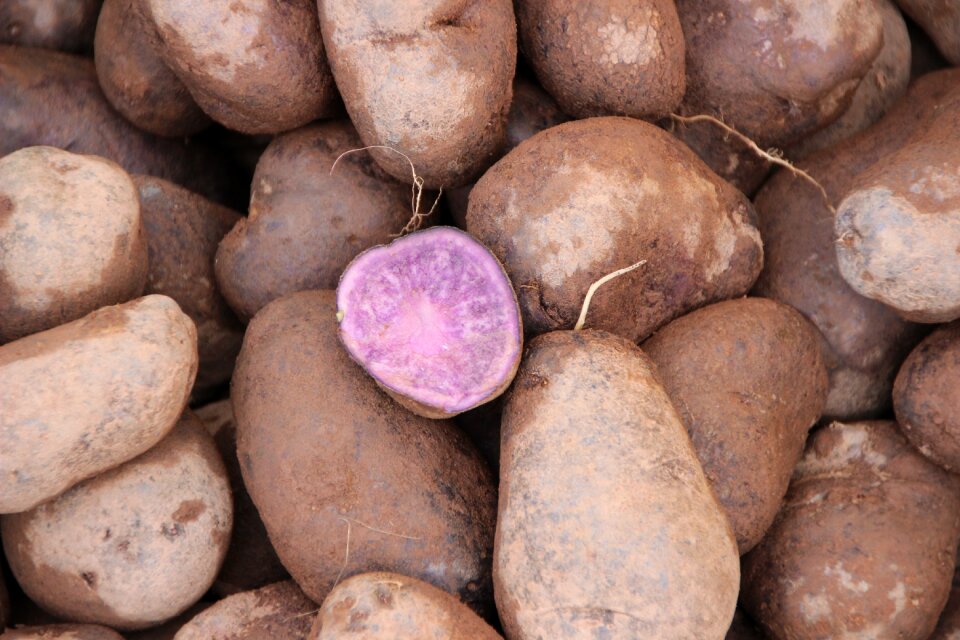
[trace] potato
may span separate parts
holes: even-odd
[[[835,247],[841,276],[860,294],[890,306],[907,320],[930,323],[945,322],[960,318],[960,174],[957,169],[960,164],[960,83],[956,83],[953,90],[926,115],[925,125],[918,128],[904,146],[883,157],[856,178],[837,207],[834,233],[836,240]]]
[[[388,145],[407,155],[428,188],[461,186],[471,181],[491,163],[504,138],[504,125],[510,102],[516,59],[516,25],[510,0],[453,3],[442,0],[382,0],[363,2],[356,0],[318,0],[321,27],[332,70],[348,112],[365,145]],[[384,149],[371,150],[373,157],[388,173],[403,181],[411,181],[410,163],[402,156]]]
[[[101,308],[80,320],[0,346],[0,465],[0,510],[0,514],[24,511],[53,498],[79,482],[138,456],[161,440],[175,424],[186,403],[197,368],[196,327],[169,297],[152,295],[118,306]]]
[[[673,0],[579,2],[575,0],[520,0],[516,3],[517,17],[523,52],[546,90],[554,96],[565,112],[577,118],[605,115],[625,115],[639,118],[668,115],[678,107],[685,91],[684,55],[685,51],[684,36]]]
[[[137,8],[138,4],[135,0],[105,0],[98,20],[94,50],[97,75],[102,90],[113,107],[140,129],[162,136],[185,136],[198,132],[210,124],[210,120],[195,102],[186,87],[160,58]]]
[[[680,140],[697,154],[711,170],[745,194],[752,197],[763,184],[771,170],[771,164],[742,141],[711,122],[693,122],[691,123],[671,123],[669,130]]]
[[[221,242],[216,259],[216,273],[220,288],[232,308],[246,321],[270,301],[294,291],[335,287],[343,270],[356,255],[369,247],[387,242],[403,228],[412,215],[410,187],[392,180],[363,152],[344,156],[331,174],[334,163],[341,154],[363,146],[349,122],[339,121],[310,126],[277,136],[260,158],[253,181],[249,217],[242,219]]]
[[[195,617],[178,631],[173,640],[292,640],[305,639],[310,630],[317,608],[291,580],[272,584],[256,590],[238,593],[221,600]]]
[[[447,640],[502,640],[501,636],[477,615],[453,596],[425,582],[393,573],[378,572],[356,575],[337,585],[325,600],[309,636],[309,640],[335,640],[348,637],[357,640],[409,640],[433,638]]]
[[[222,567],[212,589],[219,595],[226,596],[260,587],[285,579],[288,575],[270,543],[266,530],[243,482],[236,444],[236,425],[230,400],[228,399],[206,405],[195,412],[213,437],[228,473],[233,494],[234,514],[234,524],[230,544]]]
[[[133,176],[137,188],[149,251],[149,274],[145,293],[164,294],[174,299],[196,325],[198,334],[199,365],[194,394],[203,394],[228,381],[242,342],[242,327],[217,289],[214,268],[214,259],[220,240],[241,218],[240,214],[165,180],[148,176]]]
[[[595,118],[562,124],[537,134],[514,149],[483,176],[471,193],[466,228],[498,256],[517,290],[526,332],[534,334],[575,325],[588,287],[603,276],[644,259],[647,264],[604,285],[593,299],[586,323],[638,341],[681,313],[711,302],[744,294],[754,282],[762,263],[762,247],[749,200],[710,172],[694,154],[663,130],[645,122],[623,118]]]
[[[535,83],[519,75],[513,81],[513,96],[507,118],[506,129],[506,142],[502,152],[497,154],[497,159],[540,131],[567,121],[568,117],[562,112],[552,97]],[[462,229],[466,228],[466,216],[469,194],[475,183],[465,185],[444,191],[445,203],[456,225]]]
[[[97,18],[103,0],[4,0],[0,5],[0,44],[14,44],[33,47],[41,47],[66,51],[86,51],[93,42]]]
[[[187,623],[215,603],[201,600],[177,616],[160,625],[151,627],[147,629],[125,633],[126,640],[173,640],[177,632]]]
[[[883,47],[854,93],[850,105],[842,115],[830,125],[806,137],[787,150],[787,155],[794,159],[800,159],[818,150],[830,147],[864,129],[881,118],[906,91],[911,75],[911,43],[904,18],[892,0],[872,0],[883,18]]]
[[[122,636],[109,628],[97,625],[65,624],[54,624],[43,626],[22,626],[0,633],[0,640],[123,640]]]
[[[142,294],[147,276],[147,248],[136,191],[129,175],[115,163],[99,157],[79,155],[51,147],[29,147],[0,158],[0,298],[3,302],[0,318],[0,344],[73,321],[103,306],[125,302]]]
[[[5,552],[16,579],[30,598],[55,615],[76,621],[103,624],[122,630],[145,628],[177,615],[199,599],[211,585],[226,552],[232,521],[230,489],[226,473],[213,442],[195,416],[187,412],[169,435],[143,455],[76,486],[58,498],[31,511],[0,517]]]
[[[815,4],[802,0],[784,0],[773,4],[764,0],[709,0],[677,0],[677,8],[686,40],[687,89],[680,111],[683,115],[704,114],[717,115],[763,147],[788,145],[836,120],[848,107],[855,91],[884,44],[882,17],[874,3],[863,0],[832,0]]]
[[[918,23],[931,38],[945,58],[953,65],[960,65],[960,5],[950,0],[895,0],[901,9],[911,18]]]
[[[468,440],[452,424],[417,417],[392,401],[348,356],[339,342],[334,293],[328,290],[290,294],[266,306],[249,325],[232,383],[232,400],[237,423],[238,453],[244,480],[282,562],[309,598],[321,602],[338,579],[370,570],[402,572],[454,593],[475,609],[484,609],[490,597],[490,571],[495,513],[495,491],[491,475]]]
[[[827,397],[827,376],[821,354],[819,332],[796,311],[784,304],[757,298],[746,298],[716,303],[673,321],[641,345],[656,365],[664,388],[673,401],[690,435],[699,460],[732,524],[741,555],[754,547],[774,520],[806,441],[807,433],[819,418]]]
[[[82,57],[51,51],[0,45],[0,157],[27,146],[44,145],[65,148],[77,153],[98,155],[113,160],[129,172],[158,176],[189,188],[219,202],[228,199],[232,184],[222,160],[201,143],[159,138],[141,131],[117,114],[103,96],[92,61]]]
[[[276,133],[299,127],[316,119],[333,115],[338,107],[337,93],[325,57],[317,20],[316,3],[311,0],[290,0],[280,3],[255,0],[240,0],[199,3],[189,0],[144,0],[139,4],[148,25],[154,29],[159,40],[158,54],[186,86],[203,111],[225,126],[246,133]]]
[[[738,551],[731,527],[704,474],[680,418],[657,379],[654,364],[630,341],[601,331],[550,332],[532,340],[503,412],[500,493],[494,561],[495,596],[506,636],[512,640],[531,639],[603,638],[607,640],[643,638],[674,638],[723,639],[735,612],[739,577]]]
[[[770,179],[755,199],[767,261],[753,292],[792,305],[813,322],[824,336],[824,354],[830,377],[830,390],[824,414],[835,418],[852,419],[885,415],[890,405],[890,391],[900,362],[918,340],[918,328],[903,320],[889,308],[854,291],[840,275],[834,244],[834,216],[815,186],[783,170]],[[933,109],[960,81],[960,71],[947,71],[930,75],[915,83],[901,101],[880,122],[836,146],[814,154],[800,163],[825,189],[832,203],[838,202],[860,174],[878,160],[897,150]]]
[[[892,421],[835,423],[813,434],[776,522],[757,547],[744,558],[742,604],[772,637],[801,640],[842,637],[924,639],[932,632],[949,593],[960,529],[960,486],[957,479],[927,460],[911,448]]]
[[[898,422],[907,438],[923,455],[951,471],[960,470],[960,321],[941,327],[923,340],[911,353],[900,368],[893,389],[893,402]]]

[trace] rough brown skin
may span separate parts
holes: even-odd
[[[670,122],[665,124],[668,130],[697,154],[711,170],[751,198],[763,184],[770,172],[771,166],[769,162],[760,156],[740,139],[726,132],[714,123],[708,122],[700,122],[684,123]]]
[[[338,121],[309,126],[277,136],[260,158],[253,180],[249,216],[240,220],[221,242],[216,259],[216,273],[220,288],[232,308],[245,322],[270,301],[295,291],[336,287],[343,270],[356,255],[369,247],[387,242],[400,231],[412,216],[410,186],[392,180],[365,152],[351,153],[342,158],[331,173],[335,161],[342,153],[364,146],[348,121]],[[433,201],[429,193],[423,199],[425,212]]]
[[[122,636],[109,628],[97,625],[69,624],[55,624],[53,625],[11,628],[0,634],[0,640],[123,640]]]
[[[334,291],[314,291],[291,294],[266,306],[249,325],[232,383],[232,400],[237,421],[238,453],[245,483],[260,513],[279,557],[302,589],[315,601],[322,601],[337,580],[370,570],[388,570],[419,578],[457,595],[474,609],[486,609],[490,598],[490,564],[495,514],[495,490],[492,477],[469,440],[450,423],[420,418],[406,411],[377,388],[373,380],[351,360],[339,343]]]
[[[0,5],[0,44],[13,44],[31,47],[39,47],[69,51],[87,51],[93,43],[98,13],[104,0],[4,0]]]
[[[838,205],[834,233],[836,240],[835,248],[841,276],[860,294],[890,306],[907,320],[929,323],[949,322],[960,317],[960,175],[957,170],[960,160],[960,83],[956,83],[952,92],[940,102],[930,106],[926,124],[915,132],[902,147],[883,157],[856,178]]]
[[[927,337],[914,349],[901,366],[893,388],[893,402],[898,422],[907,438],[922,454],[949,470],[960,470],[960,321],[940,328]]]
[[[199,368],[194,389],[194,395],[201,395],[229,380],[236,356],[240,350],[243,328],[217,289],[214,268],[214,259],[220,240],[241,217],[237,212],[217,204],[199,195],[164,180],[147,176],[133,176],[137,188],[149,251],[149,272],[145,293],[159,293],[173,298],[196,325],[198,334]]]
[[[125,462],[149,449],[172,429],[185,406],[197,369],[196,329],[172,299],[154,294],[122,305],[101,308],[80,320],[0,346],[0,451],[0,502],[0,513],[22,512],[54,497],[79,482]]]
[[[125,302],[142,294],[147,276],[147,248],[136,191],[129,175],[118,165],[103,158],[79,155],[51,147],[29,147],[0,158],[0,301],[0,344],[75,320],[103,306]]]
[[[327,596],[307,640],[503,640],[500,636],[484,621],[455,597],[425,582],[394,573],[377,572],[357,575],[342,582]]]
[[[143,455],[72,488],[60,497],[31,511],[0,518],[4,548],[13,573],[29,597],[54,615],[80,622],[104,624],[123,631],[155,626],[183,611],[200,598],[212,583],[226,552],[232,521],[230,489],[225,469],[212,440],[194,415],[187,412],[169,435]]]
[[[173,640],[179,629],[207,608],[209,608],[213,603],[206,601],[199,601],[179,615],[169,620],[161,625],[138,631],[125,633],[126,640]]]
[[[960,488],[958,480],[917,453],[898,431],[895,422],[834,423],[814,434],[795,473],[782,510],[761,543],[744,558],[741,603],[772,637],[800,640],[849,637],[908,640],[925,640],[932,631],[949,594],[960,530]]]
[[[516,27],[511,0],[318,0],[320,23],[332,70],[348,113],[365,145],[387,145],[407,154],[428,188],[451,188],[469,183],[491,163],[502,144],[516,62]],[[371,151],[374,159],[397,180],[412,181],[408,160],[383,149]]]
[[[240,0],[197,3],[192,0],[144,0],[141,4],[143,15],[159,39],[158,53],[185,85],[204,112],[227,127],[246,133],[277,133],[304,125],[316,119],[333,115],[339,107],[336,90],[326,59],[317,21],[316,6],[314,0],[287,0],[283,2],[261,2],[257,0]]]
[[[547,639],[723,638],[734,614],[739,578],[737,546],[730,525],[704,474],[680,418],[657,378],[654,364],[632,342],[601,330],[546,333],[531,342],[503,413],[499,507],[494,563],[495,596],[506,636],[512,640]]]
[[[487,172],[471,193],[466,227],[501,260],[517,291],[525,330],[534,334],[575,325],[588,287],[603,276],[644,259],[647,264],[604,285],[593,297],[586,326],[604,329],[637,341],[680,314],[711,302],[744,294],[761,271],[762,250],[752,208],[745,196],[717,177],[689,150],[664,131],[646,122],[624,118],[595,118],[562,124],[537,134],[521,144]]]
[[[883,47],[854,93],[850,105],[839,118],[825,128],[806,137],[790,147],[786,153],[792,160],[800,159],[816,151],[830,147],[866,128],[881,118],[907,90],[911,75],[911,43],[904,18],[892,0],[872,0],[883,18]]]
[[[802,315],[787,305],[760,298],[741,298],[711,305],[674,320],[641,346],[657,366],[660,378],[690,434],[696,453],[733,527],[741,555],[755,546],[774,520],[796,464],[802,454],[807,433],[819,418],[826,400],[828,380],[821,353],[819,333]]]
[[[926,33],[930,36],[944,57],[953,65],[960,65],[960,6],[952,0],[895,0],[901,9],[922,27]]]
[[[902,360],[919,338],[918,328],[905,321],[886,306],[857,294],[841,276],[837,263],[833,231],[834,218],[818,190],[809,183],[782,170],[767,183],[755,199],[766,257],[765,267],[753,292],[792,305],[813,322],[824,336],[824,354],[831,381],[825,416],[844,419],[881,416],[888,410],[893,379]],[[898,148],[927,120],[933,105],[943,101],[960,82],[960,70],[934,73],[914,83],[900,102],[878,123],[834,147],[817,152],[798,164],[826,188],[830,201],[836,204],[853,183],[857,175]]]
[[[564,122],[569,119],[560,109],[552,97],[533,81],[518,75],[513,81],[513,96],[506,124],[506,144],[498,158],[538,132]],[[471,183],[463,186],[443,191],[448,209],[456,225],[462,229],[466,229],[466,216],[469,194],[475,184]]]
[[[195,102],[186,87],[159,57],[138,11],[136,0],[105,0],[98,20],[94,49],[95,64],[100,85],[111,105],[140,129],[162,136],[185,136],[198,132],[210,124],[210,120]]]
[[[719,117],[754,140],[761,148],[786,146],[831,123],[846,110],[857,87],[881,49],[883,41],[882,18],[872,0],[832,0],[827,3],[812,3],[802,0],[775,2],[768,0],[677,0],[677,7],[686,41],[687,90],[680,111],[684,115],[707,114]]]
[[[288,575],[271,544],[261,518],[244,485],[236,445],[236,425],[230,400],[226,399],[202,407],[195,412],[214,439],[228,473],[233,494],[234,512],[234,524],[229,548],[222,567],[212,589],[221,597],[261,587],[285,579]]]
[[[685,51],[684,36],[673,0],[604,0],[600,2],[581,2],[577,0],[519,0],[516,4],[518,26],[523,51],[545,89],[554,96],[564,111],[577,118],[605,115],[624,115],[634,117],[661,117],[676,110],[685,92]]]
[[[951,591],[946,605],[941,615],[936,628],[928,640],[955,640],[960,632],[960,575],[955,572]]]
[[[139,130],[114,111],[100,90],[93,62],[87,58],[51,51],[0,45],[0,156],[27,146],[46,145],[63,148],[78,153],[97,155],[113,160],[129,172],[159,176],[187,187],[217,201],[224,201],[230,193],[230,179],[221,159],[202,144],[159,138]]]
[[[285,581],[230,596],[218,602],[194,618],[180,629],[173,640],[302,640],[306,638],[316,615],[317,605],[305,596],[293,581]]]

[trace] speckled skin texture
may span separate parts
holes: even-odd
[[[159,38],[158,53],[185,85],[203,110],[215,120],[230,128],[246,133],[277,133],[301,126],[316,119],[333,115],[338,106],[336,89],[326,61],[313,0],[288,0],[281,3],[262,0],[221,0],[199,3],[189,0],[144,0],[141,5],[144,16]]]
[[[949,470],[960,471],[960,321],[941,327],[926,338],[913,350],[901,367],[894,384],[893,401],[897,419],[908,439],[924,455]]]
[[[103,0],[4,0],[0,5],[0,44],[13,44],[31,47],[39,47],[69,51],[86,51],[93,42],[98,13]]]
[[[685,91],[684,57],[686,49],[674,0],[606,0],[591,2],[572,0],[520,0],[515,4],[522,50],[545,89],[554,96],[564,111],[577,118],[605,115],[624,115],[634,117],[656,117],[669,114],[678,107]]]
[[[602,331],[587,330],[579,332],[550,332],[531,342],[503,411],[500,496],[494,563],[495,596],[506,636],[512,640],[542,639],[613,640],[642,638],[722,640],[733,616],[738,593],[739,571],[737,547],[730,525],[704,474],[683,423],[658,380],[653,363],[631,341]]]
[[[540,131],[564,122],[569,119],[560,109],[552,97],[533,81],[517,74],[513,83],[513,96],[506,124],[506,143],[497,159],[514,148],[522,142]],[[469,194],[475,183],[469,184],[444,191],[445,204],[456,225],[462,229],[466,229],[466,217]]]
[[[503,639],[484,621],[455,597],[427,583],[398,574],[378,572],[357,575],[339,584],[326,598],[309,636],[309,640],[501,640]]]
[[[403,228],[412,215],[410,186],[392,180],[364,151],[343,156],[331,174],[332,165],[343,152],[364,146],[348,121],[338,121],[309,126],[277,136],[260,157],[253,180],[249,216],[241,220],[223,240],[217,254],[216,273],[224,297],[242,319],[248,320],[268,302],[295,291],[335,287],[343,270],[356,255],[369,247],[387,242]],[[427,194],[423,202],[433,202]]]
[[[516,26],[511,0],[318,0],[321,27],[331,67],[348,112],[365,145],[387,145],[407,154],[428,188],[450,188],[469,183],[492,162],[504,139],[504,127],[509,106],[516,61]],[[389,174],[408,183],[412,179],[408,160],[386,150],[372,150],[373,157]]]
[[[194,415],[187,412],[169,435],[143,455],[83,483],[57,498],[31,511],[0,518],[4,549],[13,573],[29,597],[55,615],[76,621],[103,624],[122,630],[154,626],[183,611],[200,598],[213,582],[226,551],[233,519],[228,477],[212,440]]]
[[[173,640],[305,640],[316,615],[317,605],[305,596],[292,580],[269,585],[259,589],[236,594],[219,601],[184,625],[175,636]]]
[[[953,65],[960,65],[960,6],[953,0],[895,0],[901,9],[922,27],[932,39],[943,56]]]
[[[220,240],[242,217],[237,212],[212,202],[201,196],[164,180],[147,176],[134,176],[133,180],[138,190],[142,217],[149,249],[149,272],[145,293],[163,294],[173,298],[197,326],[199,367],[193,394],[203,394],[229,380],[242,340],[243,328],[217,289],[214,271],[214,259]]]
[[[834,0],[812,3],[802,0],[677,0],[677,7],[686,41],[687,90],[680,110],[683,115],[704,114],[718,116],[756,141],[763,148],[788,145],[834,121],[848,108],[855,89],[880,51],[883,41],[882,17],[872,0]]]
[[[87,58],[51,51],[0,45],[0,156],[27,146],[46,145],[69,149],[76,153],[99,155],[115,161],[130,173],[155,175],[185,186],[217,201],[223,201],[229,189],[229,179],[222,162],[202,143],[160,138],[139,130],[114,111],[100,89],[93,62]]]
[[[767,261],[753,292],[792,305],[813,322],[824,336],[824,353],[831,381],[825,415],[845,419],[882,416],[889,408],[892,383],[899,364],[919,338],[917,328],[880,303],[861,296],[842,279],[837,262],[834,239],[834,219],[815,186],[781,170],[764,187],[755,199]],[[905,143],[913,131],[921,127],[932,110],[931,105],[942,102],[954,86],[960,86],[960,71],[945,71],[929,75],[915,83],[901,101],[877,124],[832,148],[811,155],[798,164],[824,186],[832,203],[837,203],[861,172]]]
[[[956,479],[912,449],[892,421],[879,422],[835,423],[816,432],[811,438],[776,522],[758,546],[744,558],[741,603],[772,637],[811,640],[826,638],[859,637],[880,640],[925,640],[932,631],[949,594],[960,530],[960,487]]]
[[[0,347],[0,448],[0,477],[8,479],[0,485],[0,514],[24,511],[52,498],[81,481],[138,456],[163,438],[174,426],[186,402],[197,368],[196,327],[169,297],[147,296],[119,306],[105,307],[81,319]]]
[[[210,120],[195,102],[186,87],[160,58],[138,10],[136,0],[105,0],[98,20],[94,49],[95,63],[100,86],[111,105],[140,129],[162,136],[182,136],[196,133],[210,124]]]
[[[287,573],[273,549],[262,521],[244,484],[237,455],[236,440],[236,426],[230,399],[208,404],[195,412],[214,439],[228,473],[233,494],[234,522],[230,544],[222,567],[212,588],[219,595],[224,596],[261,587],[288,577]]]
[[[51,147],[29,147],[0,158],[0,307],[0,344],[75,320],[103,306],[125,302],[140,295],[144,287],[147,271],[147,248],[136,191],[129,175],[115,163],[99,157],[79,155]]]
[[[420,578],[459,596],[475,609],[487,608],[490,598],[490,564],[495,514],[495,487],[490,473],[469,441],[450,423],[419,418],[396,404],[351,360],[338,341],[334,292],[328,290],[291,294],[266,306],[249,325],[232,384],[232,400],[237,422],[238,452],[245,483],[262,517],[277,553],[300,587],[315,601],[322,601],[338,578],[373,570],[389,570]]]
[[[0,640],[123,640],[122,636],[109,628],[97,625],[69,624],[55,624],[53,625],[12,628],[0,634]]]
[[[685,424],[703,468],[731,522],[742,555],[755,546],[775,518],[810,429],[819,418],[826,400],[828,378],[822,359],[818,331],[796,311],[787,305],[760,298],[744,298],[721,302],[693,312],[668,324],[641,346],[657,366],[660,378]]]
[[[594,296],[585,325],[639,340],[682,313],[711,302],[744,294],[755,280],[762,263],[762,250],[751,204],[742,194],[713,174],[690,150],[655,125],[625,118],[595,118],[562,124],[537,134],[521,144],[486,173],[471,192],[466,228],[500,258],[517,291],[525,330],[534,334],[574,326],[589,286],[603,276],[643,259],[647,264],[604,285]]]
[[[928,105],[925,126],[919,127],[899,149],[886,155],[857,177],[838,206],[834,232],[835,246],[841,276],[860,294],[888,305],[908,320],[930,323],[948,322],[960,317],[960,174],[957,169],[960,164],[960,82],[954,82],[952,91],[938,103]]]
[[[911,74],[911,43],[904,18],[892,0],[874,0],[883,20],[883,47],[854,93],[849,107],[839,118],[825,128],[811,134],[789,148],[786,154],[793,159],[803,158],[816,151],[830,147],[864,129],[878,120],[901,98],[907,89]]]

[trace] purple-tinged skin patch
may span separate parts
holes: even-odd
[[[384,387],[415,402],[451,415],[459,413],[492,399],[506,388],[516,371],[522,347],[522,327],[515,292],[502,266],[490,251],[470,235],[453,227],[434,227],[402,237],[388,245],[375,247],[357,256],[343,273],[336,293],[341,339],[352,358]]]

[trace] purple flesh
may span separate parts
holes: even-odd
[[[384,387],[424,405],[453,414],[472,408],[503,390],[514,374],[521,350],[522,334],[520,315],[512,285],[497,259],[472,236],[452,227],[432,227],[362,253],[345,269],[336,292],[341,338],[350,355]]]

